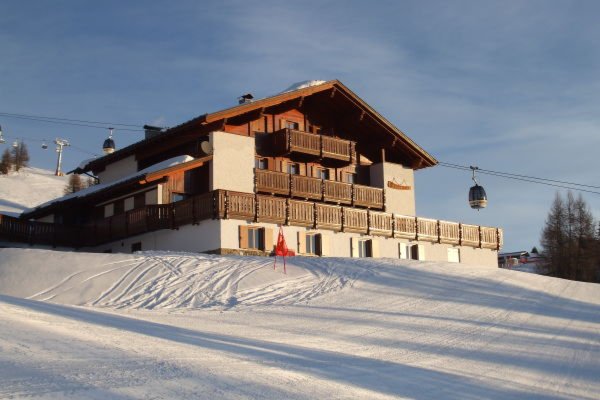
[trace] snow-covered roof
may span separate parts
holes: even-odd
[[[285,93],[310,87],[320,85],[326,82],[327,81],[321,80],[306,80],[304,81],[298,82],[291,85],[280,93]]]
[[[131,180],[142,177],[148,174],[152,173],[194,160],[194,158],[188,155],[181,155],[158,163],[132,174],[123,177],[115,181],[102,184],[93,185],[76,192],[68,194],[62,197],[54,199],[29,209],[24,210],[23,213],[29,213],[48,206],[54,203],[61,202],[76,198],[82,198],[98,192]]]

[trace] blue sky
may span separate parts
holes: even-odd
[[[233,105],[240,94],[251,92],[259,98],[281,91],[292,83],[310,79],[339,79],[440,161],[599,186],[600,112],[600,2],[594,1],[414,1],[326,1],[316,2],[222,1],[99,1],[3,1],[0,6],[0,112],[54,116],[96,121],[173,126],[201,114]],[[476,213],[468,207],[466,197],[471,183],[469,174],[438,166],[417,172],[417,213],[422,216],[501,227],[506,230],[506,251],[528,249],[538,244],[540,232],[556,189],[483,175],[479,178],[491,201],[487,209]],[[53,140],[56,136],[69,139],[76,147],[65,151],[65,168],[73,168],[92,153],[99,153],[106,130],[40,123],[0,116],[0,123],[6,136]],[[29,143],[33,166],[53,169],[56,156],[52,148],[43,152],[38,143]],[[142,134],[116,130],[114,139],[120,147],[141,139]],[[600,218],[600,195],[583,194],[596,216]]]

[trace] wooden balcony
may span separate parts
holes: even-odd
[[[0,240],[73,247],[93,246],[160,229],[176,229],[182,225],[195,224],[207,219],[240,219],[339,231],[383,236],[499,250],[504,242],[502,229],[409,216],[398,215],[365,209],[256,194],[218,190],[213,192],[198,195],[175,203],[145,206],[80,226],[70,226],[22,220],[0,214]]]
[[[310,200],[315,200],[338,204],[339,205],[351,205],[381,210],[384,208],[384,193],[383,189],[360,185],[320,179],[298,175],[291,175],[286,173],[266,170],[255,169],[255,174],[256,192],[261,193],[275,194]]]
[[[273,133],[271,146],[276,153],[280,155],[294,153],[311,156],[323,159],[329,159],[342,161],[346,163],[356,162],[355,142],[343,139],[337,138],[286,128]]]

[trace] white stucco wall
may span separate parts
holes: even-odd
[[[210,190],[222,189],[250,193],[254,193],[254,180],[255,142],[254,138],[242,136],[224,132],[217,131],[210,133],[210,140],[213,150],[213,159],[210,165]]]
[[[106,166],[104,171],[98,173],[98,178],[100,179],[100,183],[107,183],[112,182],[134,173],[138,171],[138,166],[134,156],[133,155],[120,160]]]
[[[142,242],[142,250],[162,250],[196,252],[204,252],[220,248],[220,224],[218,220],[205,220],[196,225],[185,225],[176,230],[167,229],[151,232],[98,246],[91,248],[84,248],[83,251],[96,251],[103,252],[109,250],[115,253],[130,253],[132,243]]]
[[[410,168],[394,163],[387,162],[374,164],[370,166],[370,172],[371,186],[384,188],[386,196],[386,212],[412,216],[416,215],[414,171]],[[410,186],[411,190],[405,190],[395,189],[388,186],[388,182],[393,182],[399,185],[406,186]]]

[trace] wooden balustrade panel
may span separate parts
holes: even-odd
[[[146,216],[147,215],[145,207],[135,209],[131,210],[126,213],[127,217],[128,229],[129,234],[132,235],[143,233],[148,231]]]
[[[461,243],[464,245],[468,245],[478,247],[480,242],[479,231],[479,227],[475,225],[462,224],[462,239]]]
[[[292,175],[292,191],[291,189],[292,196],[302,198],[309,199],[322,200],[322,183],[321,179],[297,175]]]
[[[225,217],[226,205],[226,198],[225,191],[221,190],[216,190],[215,193],[215,200],[216,214],[217,218],[223,218]]]
[[[310,226],[314,226],[314,203],[310,202],[303,201],[289,200],[289,224],[293,225]]]
[[[322,204],[316,204],[316,228],[322,228],[336,230],[341,230],[342,226],[342,211],[340,206],[334,206]]]
[[[498,250],[502,248],[504,244],[504,238],[503,231],[502,229],[498,229]]]
[[[176,228],[182,225],[190,224],[194,222],[194,198],[189,198],[173,203],[173,217]]]
[[[213,193],[206,193],[199,195],[193,197],[194,206],[196,222],[215,217],[214,200]]]
[[[289,151],[293,151],[310,154],[319,155],[321,152],[320,135],[313,134],[299,131],[295,130],[289,130],[288,133],[290,136],[290,146]]]
[[[354,204],[356,205],[374,208],[382,209],[384,204],[383,199],[383,189],[359,185],[354,184]]]
[[[343,230],[350,232],[367,233],[369,228],[368,223],[368,211],[363,209],[356,209],[344,207],[343,212],[344,219]]]
[[[110,235],[110,218],[103,218],[95,221],[94,226],[94,234],[96,238],[97,243],[104,243],[110,241],[111,236]]]
[[[498,248],[498,236],[496,228],[486,227],[481,227],[481,247],[485,248],[494,249]]]
[[[403,238],[412,239],[416,239],[416,224],[415,217],[398,215],[394,215],[394,236]]]
[[[168,204],[164,204],[162,205],[148,205],[146,211],[147,209],[147,222],[149,230],[153,230],[166,229],[171,228],[172,224],[171,217],[171,206]]]
[[[392,236],[393,230],[392,215],[387,213],[370,211],[369,212],[370,219],[369,230],[370,233],[375,235]]]
[[[352,185],[345,183],[326,180],[324,182],[324,200],[327,201],[345,204],[351,204],[352,200]]]
[[[281,172],[255,169],[256,183],[256,188],[257,192],[276,194],[290,195],[290,178],[289,174]]]
[[[56,230],[54,224],[44,223],[32,222],[30,233],[31,234],[30,241],[36,244],[53,244],[55,238],[55,234]]]
[[[284,223],[286,219],[286,199],[282,198],[262,196],[258,196],[258,208],[257,221],[265,221],[279,223]]]
[[[438,239],[437,220],[424,218],[417,218],[418,235],[417,239],[420,240],[433,241],[437,241]]]
[[[460,224],[455,222],[443,221],[439,221],[440,235],[440,243],[457,244],[460,242]]]
[[[326,157],[338,159],[346,161],[350,161],[352,152],[352,144],[350,141],[341,139],[324,136],[321,136],[323,152],[323,157]]]
[[[254,195],[246,193],[228,192],[227,195],[227,218],[254,218],[256,210],[255,199]]]
[[[113,238],[118,238],[127,237],[126,213],[121,213],[112,216],[112,226],[111,233]]]

